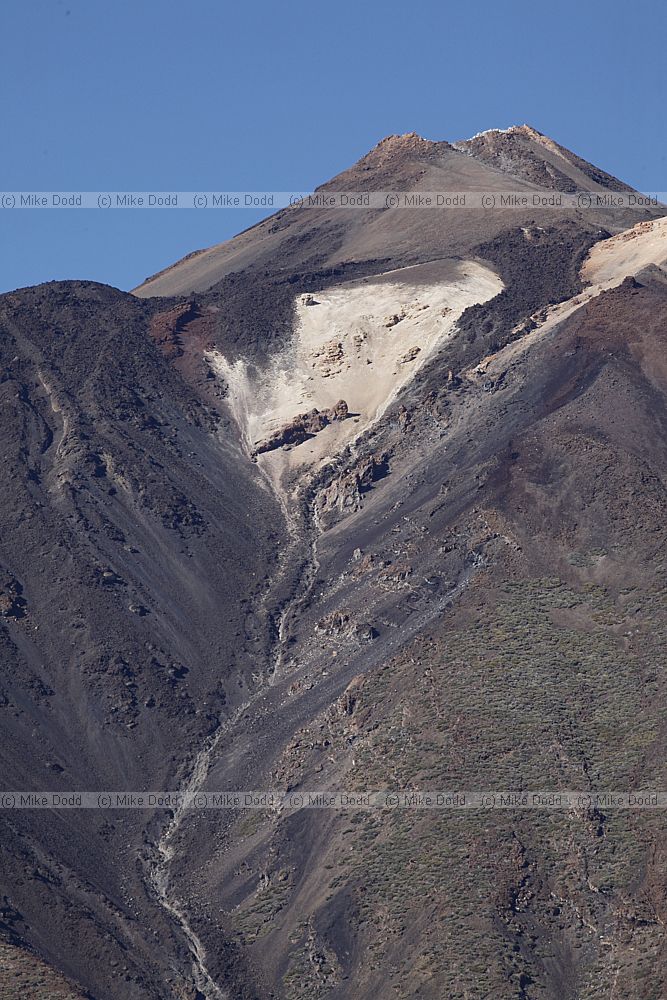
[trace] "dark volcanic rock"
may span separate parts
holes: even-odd
[[[173,788],[184,762],[251,687],[259,653],[271,643],[271,622],[266,617],[247,633],[245,607],[265,593],[264,578],[279,552],[281,515],[219,416],[174,369],[150,337],[153,306],[112,289],[90,283],[54,283],[0,297],[0,405],[4,475],[0,483],[0,708],[3,737],[1,766],[4,788],[54,789]],[[3,885],[24,919],[17,931],[31,947],[86,986],[96,997],[163,998],[175,955],[187,955],[186,944],[156,903],[138,857],[145,854],[150,813],[81,811],[74,822],[53,824],[53,814],[42,811],[0,814]],[[190,979],[188,958],[182,959],[182,984]]]
[[[24,617],[26,613],[27,602],[23,594],[23,587],[14,577],[7,573],[0,571],[0,617],[15,619],[19,619]]]

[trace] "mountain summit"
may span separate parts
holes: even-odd
[[[229,241],[191,255],[143,283],[133,292],[140,297],[181,295],[212,288],[227,275],[255,267],[263,271],[300,270],[305,266],[334,267],[352,261],[361,263],[379,259],[394,267],[442,256],[467,254],[478,244],[489,241],[512,225],[547,225],[568,220],[595,233],[604,228],[612,232],[627,228],[639,219],[653,217],[651,210],[609,212],[606,208],[561,210],[556,221],[553,208],[529,205],[522,211],[520,207],[486,209],[459,207],[351,209],[292,207],[281,211]],[[493,130],[461,142],[432,142],[413,133],[385,138],[353,166],[315,190],[319,192],[487,192],[491,195],[511,191],[527,192],[629,191],[633,190],[525,124],[502,131]]]
[[[566,192],[598,190],[605,190],[629,192],[633,189],[621,181],[592,165],[553,140],[527,124],[502,130],[492,129],[480,133],[467,140],[454,143],[454,147],[512,176],[520,177],[540,187]]]

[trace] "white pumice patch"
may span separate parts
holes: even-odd
[[[347,420],[334,422],[301,444],[257,456],[275,483],[287,469],[316,466],[329,460],[381,416],[391,401],[454,331],[457,321],[468,306],[486,301],[502,291],[503,283],[494,271],[477,262],[442,260],[353,281],[299,297],[296,306],[295,333],[289,346],[263,371],[250,370],[243,360],[230,364],[218,350],[207,354],[210,365],[228,384],[228,403],[249,453],[298,414],[314,409],[329,409],[343,398],[351,413]]]
[[[572,298],[547,308],[543,319],[528,333],[508,345],[496,354],[483,359],[481,363],[468,374],[477,378],[480,373],[492,375],[501,371],[527,351],[535,341],[548,335],[557,329],[560,324],[601,294],[621,285],[626,278],[635,276],[651,264],[667,270],[667,217],[644,221],[607,239],[594,244],[580,270],[580,276],[585,288]]]

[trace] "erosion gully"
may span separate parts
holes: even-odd
[[[308,597],[315,581],[318,568],[317,545],[320,532],[314,503],[306,500],[308,489],[301,489],[298,503],[276,484],[275,480],[266,475],[266,480],[280,504],[284,517],[289,539],[282,555],[278,574],[261,600],[261,613],[270,615],[273,596],[283,583],[297,572],[298,576],[292,597],[280,608],[276,617],[275,639],[267,670],[262,673],[258,686],[247,700],[240,705],[232,715],[221,723],[196,755],[178,789],[185,799],[196,794],[204,786],[220,745],[224,738],[261,699],[279,677],[284,657],[289,621],[298,608]],[[155,843],[149,860],[146,882],[151,895],[167,914],[184,939],[191,956],[193,981],[201,1000],[231,1000],[230,995],[215,982],[207,968],[205,947],[190,923],[184,908],[174,894],[170,874],[170,866],[175,854],[175,841],[189,810],[181,803]]]

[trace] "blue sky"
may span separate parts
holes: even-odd
[[[0,10],[0,116],[3,140],[0,164],[0,190],[179,190],[307,190],[354,162],[386,134],[416,131],[431,139],[460,139],[486,128],[526,122],[642,190],[667,190],[666,76],[664,66],[667,8],[658,0],[625,4],[587,0],[544,6],[532,2],[404,3],[340,0],[334,5],[305,3],[144,0],[3,0]],[[226,238],[257,220],[259,213],[189,210],[96,210],[0,211],[0,291],[57,278],[88,278],[128,288],[188,252]]]

